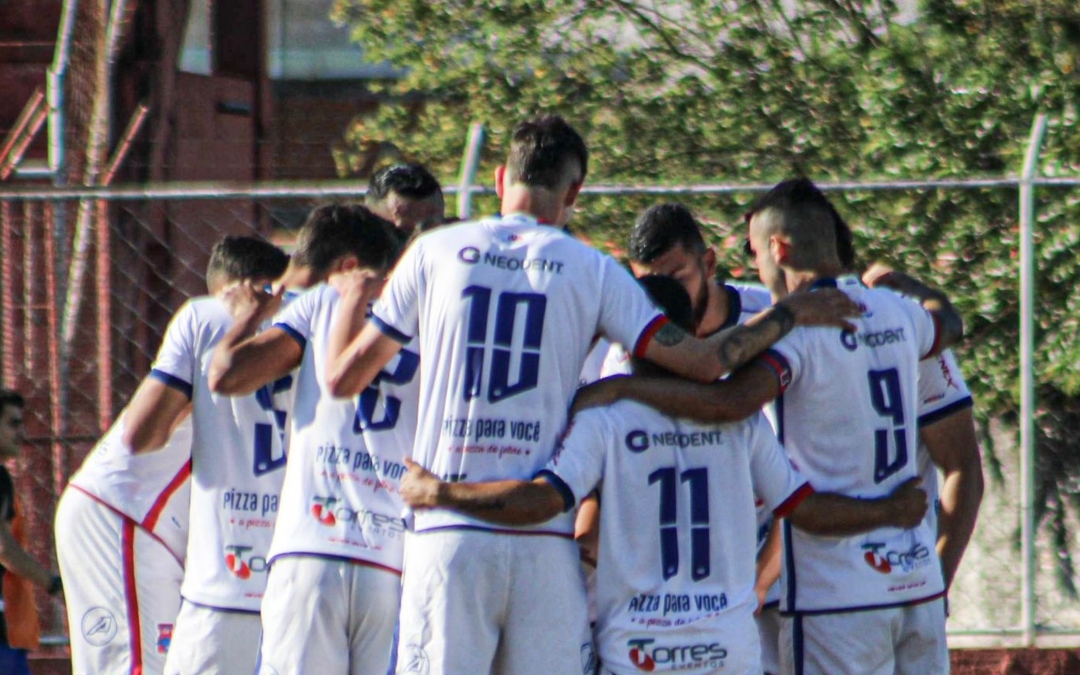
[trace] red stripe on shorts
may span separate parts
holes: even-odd
[[[142,675],[143,665],[141,630],[135,575],[135,542],[136,524],[130,520],[124,520],[122,528],[122,560],[127,616],[130,639],[131,659],[131,675]]]
[[[177,474],[170,482],[158,497],[141,524],[146,530],[153,531],[161,514],[168,502],[175,493],[182,485],[185,480],[191,475],[192,465],[190,458]]]

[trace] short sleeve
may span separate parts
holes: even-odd
[[[312,338],[315,308],[325,293],[336,293],[334,289],[324,284],[308,290],[300,295],[278,312],[272,322],[272,326],[282,330],[299,343],[302,349],[306,348],[307,342]]]
[[[802,357],[804,332],[802,328],[797,328],[756,358],[756,362],[765,366],[771,370],[777,379],[780,394],[784,393],[785,389],[797,380],[802,370],[803,361]]]
[[[635,354],[642,354],[656,331],[666,322],[666,318],[632,275],[609,256],[597,253],[601,270],[602,281],[598,330],[612,342],[632,347]]]
[[[197,335],[197,317],[194,305],[188,301],[174,316],[167,328],[160,348],[151,370],[150,376],[183,393],[190,399],[192,395],[192,385],[195,381],[197,365],[195,354]]]
[[[947,417],[958,411],[972,407],[973,403],[971,394],[951,350],[946,350],[936,357],[921,361],[919,365],[918,383],[919,399],[919,426],[927,426]]]
[[[421,286],[423,240],[414,243],[405,253],[393,271],[389,280],[380,297],[372,309],[372,321],[386,335],[403,344],[408,342],[418,333],[419,301],[419,290]]]
[[[762,413],[758,413],[745,422],[750,458],[750,467],[754,493],[776,517],[785,517],[807,496],[813,492],[809,482],[795,470]]]
[[[586,410],[575,417],[568,427],[553,457],[545,468],[537,475],[549,480],[562,494],[568,510],[590,493],[603,478],[604,457],[608,437],[605,411],[601,410]]]

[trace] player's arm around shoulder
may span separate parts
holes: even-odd
[[[921,356],[924,358],[935,355],[955,344],[963,337],[963,320],[945,293],[929,286],[911,276],[893,269],[881,263],[875,263],[863,274],[863,282],[871,288],[882,287],[892,289],[918,302],[932,316],[935,327],[935,337],[931,350]]]
[[[416,462],[406,458],[407,472],[402,478],[399,490],[404,502],[415,510],[438,508],[450,510],[497,524],[518,526],[543,523],[568,509],[562,493],[546,475],[530,481],[512,480],[470,483],[464,482],[451,483],[443,481]]]
[[[609,405],[621,399],[635,400],[670,416],[707,423],[736,421],[748,418],[781,392],[780,379],[775,370],[763,361],[754,361],[725,380],[702,383],[675,377],[620,376],[607,378],[580,388],[576,393],[572,407],[572,413]]]
[[[767,308],[743,324],[726,329],[704,340],[695,338],[670,323],[663,325],[644,345],[640,346],[638,355],[686,378],[707,384],[730,374],[751,361],[790,332],[796,326],[832,326],[847,330],[854,328],[849,319],[860,315],[859,306],[843,293],[834,289],[826,289],[812,293],[796,293]]]
[[[336,397],[348,397],[358,394],[372,382],[380,371],[401,348],[403,343],[382,332],[375,322],[367,320],[368,307],[378,296],[384,285],[382,277],[369,270],[358,269],[333,277],[332,281],[341,296],[328,342],[328,350],[325,375],[330,394]]]
[[[272,292],[242,282],[225,290],[221,298],[233,317],[233,324],[214,348],[208,375],[209,388],[215,393],[231,396],[250,394],[266,384],[286,375],[298,366],[303,354],[303,345],[285,329],[276,326],[258,333],[260,328],[280,306],[286,288],[282,285]]]

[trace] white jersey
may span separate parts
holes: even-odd
[[[172,319],[150,375],[188,395],[192,401],[193,442],[192,447],[191,528],[198,535],[189,537],[182,595],[186,600],[209,608],[257,612],[265,589],[269,545],[276,519],[285,459],[282,426],[287,413],[277,395],[287,394],[292,377],[287,377],[249,396],[230,397],[210,392],[208,371],[214,348],[233,322],[225,306],[213,296],[189,300]]]
[[[609,256],[592,249],[557,228],[538,225],[536,220],[522,214],[439,228],[419,238],[402,257],[373,311],[372,319],[385,334],[403,343],[418,335],[425,362],[436,366],[422,370],[419,420],[413,458],[446,481],[530,478],[550,460],[593,337],[598,334],[616,342],[644,347],[666,321],[631,275]],[[444,510],[426,510],[415,515],[416,531],[459,526],[499,530],[486,522]],[[570,536],[573,531],[573,514],[566,514],[544,524],[524,529]]]
[[[831,328],[797,328],[760,359],[777,370],[782,394],[770,405],[776,431],[797,469],[819,490],[864,498],[882,497],[918,473],[916,454],[918,439],[918,365],[920,358],[933,350],[936,333],[932,317],[922,307],[889,291],[866,288],[856,277],[843,277],[834,283],[864,308],[855,334]],[[884,528],[851,537],[823,537],[801,532],[784,522],[785,564],[782,576],[781,609],[788,612],[816,612],[892,606],[929,599],[942,593],[944,587],[933,534],[926,522],[914,529]],[[819,287],[833,280],[821,280]]]
[[[579,385],[584,386],[590,384],[604,377],[603,372],[603,368],[609,353],[614,346],[605,338],[597,338],[589,351],[582,369],[579,381]]]
[[[179,424],[165,445],[155,452],[135,454],[122,443],[124,426],[122,415],[90,451],[79,470],[71,478],[70,485],[138,524],[163,543],[182,565],[186,552],[189,518],[192,426],[190,417]]]
[[[294,337],[304,349],[296,384],[289,450],[290,457],[282,493],[280,515],[271,550],[271,559],[290,554],[310,554],[345,558],[384,567],[400,574],[405,528],[401,516],[405,506],[397,490],[415,433],[420,361],[415,348],[403,348],[364,392],[348,400],[332,397],[326,383],[327,344],[340,298],[335,288],[323,283],[300,296],[275,318],[274,326]]]
[[[619,672],[719,669],[728,656],[741,663],[743,649],[756,661],[760,657],[756,644],[731,643],[724,639],[755,631],[752,615],[756,608],[754,556],[754,494],[758,494],[778,516],[786,515],[814,490],[792,467],[762,413],[738,423],[705,425],[672,418],[634,401],[621,401],[607,408],[586,410],[575,417],[555,457],[541,474],[561,490],[569,508],[603,481],[597,585],[597,641],[601,663]]]
[[[919,425],[924,428],[961,410],[971,408],[973,404],[973,399],[951,350],[946,350],[937,357],[921,361],[919,372]],[[932,532],[937,533],[938,513],[940,506],[938,470],[921,438],[918,448],[918,471],[922,479],[922,488],[927,492],[931,507],[927,515]]]

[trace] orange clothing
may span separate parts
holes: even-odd
[[[40,637],[40,627],[38,614],[31,582],[14,574],[11,570],[5,570],[3,577],[2,592],[5,605],[4,616],[7,625],[8,641],[10,647],[32,651],[38,648]],[[22,509],[16,498],[15,505],[15,517],[11,522],[12,535],[21,546],[25,547],[27,537],[25,521],[22,516]]]

